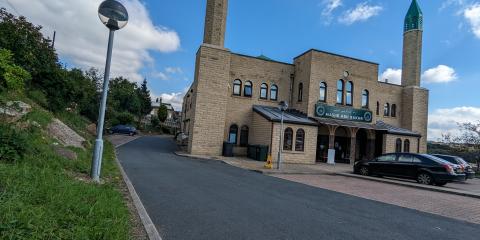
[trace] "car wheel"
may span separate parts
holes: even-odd
[[[439,186],[444,186],[448,183],[445,181],[439,181],[434,183],[436,184],[434,185]]]
[[[433,183],[432,177],[427,173],[420,173],[417,177],[417,182],[421,184],[430,185]]]
[[[367,176],[369,176],[370,175],[369,170],[367,166],[362,166],[359,171],[360,175]]]

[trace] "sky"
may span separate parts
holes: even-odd
[[[275,60],[287,62],[309,49],[313,48],[380,63],[379,80],[387,79],[395,84],[400,82],[402,58],[402,42],[404,18],[411,1],[371,0],[229,0],[229,7],[225,47],[233,52],[256,56],[263,54]],[[183,95],[193,81],[196,52],[202,42],[206,0],[120,0],[129,11],[130,21],[126,27],[116,32],[111,76],[126,76],[132,81],[139,82],[147,77],[153,98],[162,97],[163,101],[171,102],[176,110],[180,110]],[[429,140],[437,140],[446,132],[456,133],[457,122],[480,121],[480,62],[478,58],[480,51],[480,0],[418,0],[424,15],[422,86],[430,90],[429,109]],[[108,31],[98,20],[97,9],[102,0],[0,0],[0,6],[17,15],[23,15],[36,25],[42,25],[44,36],[51,36],[57,31],[56,48],[62,62],[69,68],[76,67],[86,69],[92,67],[104,69]]]

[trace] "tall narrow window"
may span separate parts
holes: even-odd
[[[278,89],[277,85],[273,85],[271,86],[270,95],[270,99],[274,101],[277,101],[278,97]]]
[[[402,141],[399,137],[396,141],[396,148],[395,148],[397,153],[403,152],[402,151]]]
[[[344,92],[344,82],[343,80],[339,80],[337,83],[337,104],[343,104],[344,102],[343,94]]]
[[[376,114],[377,116],[380,115],[380,104],[377,100],[376,109]]]
[[[260,94],[260,98],[263,99],[267,99],[268,97],[268,85],[264,83],[261,85]]]
[[[244,91],[244,96],[247,97],[252,97],[252,83],[251,81],[247,81],[245,84]]]
[[[362,107],[365,108],[369,108],[369,91],[367,90],[363,90],[362,95]]]
[[[298,102],[302,102],[303,100],[303,83],[299,83],[298,90]]]
[[[396,104],[392,104],[391,109],[391,115],[392,117],[396,117],[397,113],[396,115],[397,109],[396,108]]]
[[[241,128],[240,137],[240,146],[242,147],[246,147],[248,144],[249,130],[248,126],[244,126]]]
[[[241,80],[238,79],[234,81],[233,88],[233,95],[240,96],[241,94],[242,83]]]
[[[390,116],[390,107],[389,103],[385,103],[384,108],[384,116]]]
[[[305,132],[303,129],[299,129],[298,131],[297,129],[296,136],[295,147],[295,151],[299,151],[303,152],[304,150]]]
[[[234,124],[230,126],[229,133],[229,137],[228,142],[233,144],[237,144],[238,128],[239,127],[235,124]]]
[[[404,152],[409,153],[410,151],[410,142],[408,139],[404,141]]]
[[[283,150],[292,151],[293,139],[293,130],[291,128],[287,128],[286,130],[285,128],[284,137]]]
[[[320,83],[320,96],[319,101],[324,102],[326,102],[327,88],[327,84],[325,82],[321,82],[323,83]]]
[[[353,82],[349,81],[348,83],[347,81],[346,88],[346,105],[351,106],[353,105],[353,90],[354,92]]]

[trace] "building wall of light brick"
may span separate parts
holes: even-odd
[[[315,126],[308,126],[292,124],[284,124],[284,129],[288,128],[292,128],[293,132],[293,146],[292,151],[283,150],[283,146],[281,147],[283,156],[282,157],[282,163],[293,164],[315,164],[316,160],[316,154],[317,140],[318,128]],[[271,151],[273,162],[277,162],[278,160],[279,141],[280,141],[281,123],[273,123],[272,140],[272,146]],[[295,151],[295,141],[298,129],[303,129],[305,133],[304,151]]]

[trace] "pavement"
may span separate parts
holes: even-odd
[[[371,200],[311,186],[257,173],[225,164],[221,161],[196,159],[175,155],[176,146],[170,137],[143,137],[120,146],[117,150],[118,157],[152,220],[163,239],[342,239],[393,239],[397,240],[410,239],[477,239],[480,234],[480,225]]]

